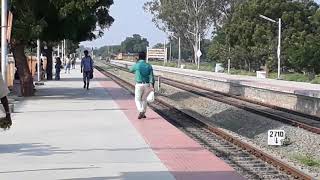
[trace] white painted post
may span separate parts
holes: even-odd
[[[231,64],[231,58],[230,60],[231,53],[230,55],[231,50],[229,46],[229,53],[228,57],[229,55],[228,60],[228,74],[230,74]]]
[[[40,71],[41,67],[40,69],[41,64],[40,55],[40,39],[38,39],[37,42],[37,79],[39,83],[41,80],[41,75],[40,77],[41,73]]]
[[[228,74],[230,74],[231,62],[229,61],[231,61],[229,57],[228,62]]]
[[[64,62],[64,41],[62,41],[61,48],[61,60],[63,64]]]
[[[172,60],[172,46],[171,37],[170,39],[170,55],[169,53],[170,57],[169,58],[169,62],[173,61]]]
[[[201,52],[201,35],[199,32],[199,49]],[[200,70],[200,61],[201,57],[199,55],[198,60],[198,70]]]
[[[64,62],[66,62],[66,40],[64,38],[64,50],[63,48],[64,54]]]
[[[180,36],[178,42],[179,40],[179,55],[178,64],[178,68],[180,68],[181,64],[181,39]]]
[[[7,11],[8,1],[6,0],[2,0],[1,3],[2,3],[1,10],[1,70],[3,79],[6,84],[7,80],[7,49],[8,44],[7,39]]]
[[[58,55],[56,56],[60,57],[60,44],[58,44]]]
[[[282,25],[281,18],[279,18],[279,28],[278,43],[278,49],[277,53],[278,59],[278,79],[280,79],[281,73],[281,29]]]
[[[164,42],[164,54],[165,52],[164,59],[164,67],[166,64],[167,58],[167,54],[166,43],[166,39]]]
[[[149,47],[147,47],[146,57],[146,61],[148,64],[149,60],[149,56],[148,58],[149,54]]]

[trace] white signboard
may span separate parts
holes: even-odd
[[[283,130],[269,130],[268,133],[268,145],[273,146],[281,146],[283,145],[283,141],[285,138],[285,131]]]
[[[166,61],[167,57],[167,49],[163,48],[165,49],[151,49],[147,48],[147,60],[150,59],[161,59],[165,61]]]

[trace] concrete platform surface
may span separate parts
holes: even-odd
[[[298,95],[320,98],[320,84],[315,84],[300,82],[286,81],[282,80],[268,79],[263,79],[250,76],[236,75],[231,75],[223,73],[219,73],[204,71],[191,70],[187,69],[182,69],[170,67],[157,66],[153,66],[155,70],[165,71],[173,73],[177,73],[183,75],[190,76],[190,75],[202,78],[207,78],[211,80],[242,85],[256,88],[269,90],[287,93]],[[121,61],[111,61],[114,63],[127,64],[132,66],[133,62]]]
[[[133,97],[113,82],[96,71],[94,80],[91,84],[91,90],[87,91],[82,88],[82,76],[78,70],[74,70],[69,74],[62,74],[62,80],[46,82],[44,86],[40,86],[35,97],[25,99],[15,106],[15,112],[13,116],[14,125],[9,131],[1,132],[0,141],[0,157],[1,161],[0,180],[44,180],[49,179],[68,180],[107,180],[112,179],[139,180],[150,179],[154,180],[193,179],[243,179],[234,170],[177,129],[169,124],[153,111],[148,111],[149,120],[143,121],[137,120]]]

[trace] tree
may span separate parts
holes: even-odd
[[[53,45],[63,39],[69,39],[75,42],[94,39],[102,35],[102,30],[110,26],[114,19],[109,14],[109,7],[113,4],[113,0],[85,0],[81,1],[73,0],[57,0],[53,1],[49,0],[12,0],[10,8],[14,16],[13,27],[13,36],[11,44],[11,49],[15,58],[22,88],[21,91],[24,96],[31,96],[33,93],[33,81],[27,63],[26,57],[24,51],[27,45],[34,44],[35,40],[39,38],[47,43],[52,54],[52,45]],[[92,32],[96,29],[96,24],[100,28],[97,35]]]
[[[128,37],[121,43],[121,47],[123,52],[136,53],[143,51],[146,51],[146,49],[149,45],[149,43],[147,39],[146,38],[142,38],[140,35],[136,34],[135,33],[132,37]]]
[[[212,25],[214,25],[214,30],[218,29],[228,17],[230,14],[232,9],[238,1],[243,1],[241,0],[159,0],[151,0],[146,3],[144,7],[147,12],[150,12],[153,17],[153,21],[160,30],[167,32],[173,32],[176,37],[181,37],[183,44],[187,44],[189,49],[191,46],[193,50],[194,63],[198,63],[198,58],[196,55],[198,48],[199,37],[198,34],[200,34],[200,42],[204,39],[208,31],[212,29]]]
[[[159,29],[168,32],[173,32],[177,36],[181,37],[184,42],[189,44],[193,48],[194,62],[198,64],[198,59],[196,53],[198,49],[199,35],[200,34],[201,41],[204,36],[213,23],[212,12],[211,8],[215,7],[213,0],[163,0],[159,1],[157,0],[153,0],[146,3],[144,7],[146,11],[150,12],[153,17],[153,21]]]
[[[277,31],[278,33],[277,25],[266,21],[258,17],[260,13],[273,19],[281,18],[283,23],[282,34],[282,54],[283,64],[288,68],[293,68],[297,71],[304,69],[311,72],[310,67],[315,67],[315,62],[319,62],[316,50],[319,46],[316,42],[318,39],[319,25],[317,25],[318,20],[316,16],[319,6],[313,1],[273,0],[247,0],[236,7],[231,15],[230,19],[222,27],[216,37],[210,49],[211,58],[226,61],[226,53],[230,47],[230,55],[234,63],[248,70],[256,70],[260,69],[261,65],[268,65],[271,69],[275,69],[277,62],[276,63]],[[225,53],[218,53],[218,51]]]

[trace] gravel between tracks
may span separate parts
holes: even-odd
[[[162,95],[171,100],[171,103],[183,110],[196,115],[197,116],[204,116],[208,118],[216,125],[227,130],[231,133],[238,136],[242,139],[261,148],[286,162],[299,168],[299,169],[320,179],[320,167],[309,167],[301,163],[294,159],[295,156],[310,156],[320,161],[320,136],[302,129],[298,128],[267,118],[246,111],[235,107],[195,95],[191,93],[163,84],[161,90]],[[290,144],[282,147],[273,147],[267,146],[267,131],[271,129],[280,129],[285,130],[287,136],[290,140]],[[121,77],[133,83],[134,78],[133,74],[118,70],[115,71],[114,68],[110,68],[111,71]]]

